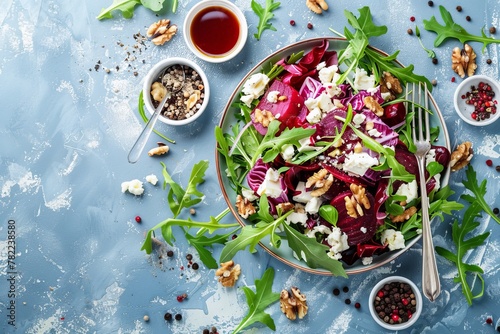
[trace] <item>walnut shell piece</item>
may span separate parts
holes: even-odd
[[[241,268],[239,264],[235,264],[233,260],[229,260],[231,261],[221,263],[219,268],[214,274],[219,277],[218,280],[224,287],[233,287],[238,279],[241,272]]]
[[[451,153],[451,157],[450,162],[451,171],[457,171],[467,166],[471,160],[473,156],[472,142],[467,141],[457,146],[457,148]]]
[[[306,6],[312,11],[317,14],[320,14],[324,11],[328,10],[328,5],[325,0],[306,0]]]
[[[171,40],[174,35],[176,34],[177,30],[177,25],[171,25],[169,19],[162,19],[150,25],[147,31],[147,36],[151,38],[152,42],[156,45],[162,45]]]
[[[383,116],[384,114],[384,110],[378,102],[371,96],[366,96],[363,100],[365,104],[366,107],[379,117]]]

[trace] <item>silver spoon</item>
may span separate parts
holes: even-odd
[[[161,76],[161,82],[164,86],[167,91],[165,95],[146,124],[143,130],[129,152],[128,159],[129,163],[134,163],[138,161],[141,154],[153,130],[158,118],[162,111],[167,100],[171,99],[172,91],[168,89],[163,81],[165,74],[173,67],[178,65],[173,65],[168,67],[162,72]],[[183,78],[182,82],[179,86],[174,88],[174,92],[178,91],[183,87],[185,79],[185,73],[184,66],[180,65],[182,69]]]

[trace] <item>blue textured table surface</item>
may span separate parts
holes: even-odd
[[[248,310],[243,290],[222,288],[214,276],[214,270],[187,268],[186,254],[192,253],[197,261],[196,251],[180,236],[172,249],[175,256],[161,261],[140,251],[145,231],[169,216],[166,193],[160,185],[145,184],[145,193],[139,197],[121,193],[121,182],[156,174],[162,183],[160,160],[164,162],[175,180],[185,186],[192,164],[204,159],[211,161],[205,182],[199,188],[207,196],[196,207],[196,217],[202,220],[223,210],[226,206],[216,177],[214,127],[218,124],[229,95],[248,71],[265,56],[291,43],[312,37],[333,36],[329,27],[341,32],[347,23],[343,10],[353,11],[370,4],[375,23],[388,25],[388,34],[371,40],[371,44],[391,54],[400,49],[399,59],[404,65],[415,64],[415,72],[437,81],[433,94],[445,118],[453,147],[466,140],[473,142],[475,154],[472,163],[480,179],[488,179],[487,202],[493,207],[500,207],[500,174],[494,167],[500,164],[500,123],[482,128],[467,125],[454,114],[452,96],[461,79],[451,70],[451,50],[461,43],[450,39],[437,48],[431,47],[436,35],[423,29],[422,21],[434,15],[441,21],[437,5],[444,4],[458,23],[474,34],[479,34],[481,27],[499,26],[499,9],[497,0],[463,1],[435,1],[431,8],[426,1],[385,0],[381,1],[327,0],[331,9],[319,16],[308,10],[304,1],[283,1],[271,22],[277,31],[265,30],[259,42],[253,37],[258,20],[247,0],[234,1],[245,13],[249,28],[249,38],[242,53],[228,63],[212,64],[196,59],[184,43],[182,30],[166,45],[159,47],[146,40],[143,45],[137,38],[138,32],[145,37],[147,27],[161,17],[169,18],[181,28],[183,19],[195,1],[180,0],[177,12],[158,15],[141,7],[137,8],[132,19],[124,19],[117,13],[113,19],[98,21],[95,16],[112,1],[43,1],[3,0],[0,12],[0,313],[0,333],[198,333],[215,325],[220,333],[229,333],[241,320]],[[367,274],[352,275],[348,279],[311,275],[286,266],[260,249],[256,254],[239,252],[234,260],[242,265],[242,274],[236,286],[252,286],[268,266],[275,267],[274,291],[297,285],[308,298],[309,313],[303,320],[291,322],[281,313],[277,302],[267,309],[275,320],[277,333],[378,333],[383,330],[370,317],[367,303],[371,287],[380,279],[390,275],[405,275],[421,287],[421,245],[421,241],[396,260]],[[212,93],[207,112],[193,124],[179,129],[159,124],[156,129],[177,141],[168,154],[159,158],[144,156],[134,165],[127,163],[127,154],[144,125],[137,112],[137,103],[144,76],[157,61],[171,56],[182,56],[196,61],[208,74]],[[468,307],[459,285],[453,282],[456,268],[438,255],[443,292],[435,303],[425,300],[422,316],[408,332],[473,333],[492,333],[500,316],[500,227],[486,215],[482,217],[480,230],[492,232],[484,246],[467,255],[467,261],[481,265],[484,270],[485,294]],[[482,54],[481,44],[471,43],[478,55],[478,73],[499,78],[498,45],[489,45]],[[449,220],[434,225],[434,243],[448,248],[452,247]],[[438,65],[433,64],[415,37],[406,32],[420,26],[423,44],[437,53]],[[459,196],[464,192],[462,170],[451,175],[450,184]],[[181,313],[183,320],[168,323],[163,320],[164,312]],[[15,257],[9,252],[8,233],[15,229]],[[248,333],[273,332],[262,325],[255,325]],[[334,297],[331,289],[349,287],[349,292]],[[360,310],[344,303],[345,298],[361,303]],[[175,297],[186,292],[189,297],[180,304]],[[152,135],[151,146],[161,139]],[[134,222],[137,215],[142,217],[142,224]],[[493,161],[493,167],[486,166],[487,158]],[[493,318],[493,326],[486,323],[487,317]],[[462,13],[454,9],[458,4],[463,7]]]

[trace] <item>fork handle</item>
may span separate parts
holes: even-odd
[[[441,289],[434,248],[431,231],[429,213],[429,200],[427,195],[424,169],[425,163],[419,159],[418,161],[420,166],[419,171],[420,179],[422,224],[423,246],[422,273],[422,287],[423,293],[430,301],[434,301],[439,296]]]

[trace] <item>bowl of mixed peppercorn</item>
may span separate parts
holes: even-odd
[[[469,124],[477,126],[484,126],[492,124],[499,118],[500,114],[498,110],[498,100],[500,97],[500,86],[498,82],[487,76],[483,75],[474,75],[466,79],[460,83],[455,92],[454,101],[455,110],[460,118]]]
[[[422,297],[417,287],[413,282],[406,278],[401,276],[391,276],[381,280],[375,285],[371,292],[369,299],[369,309],[372,316],[379,325],[387,329],[395,331],[405,329],[413,325],[419,317],[422,311]]]

